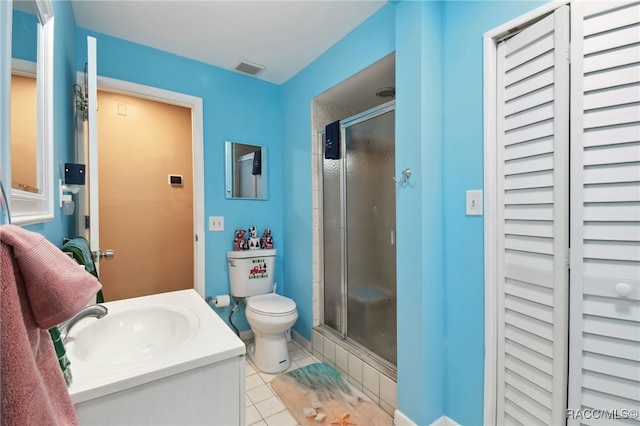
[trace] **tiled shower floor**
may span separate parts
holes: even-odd
[[[246,424],[249,426],[296,426],[298,424],[294,417],[277,395],[271,388],[270,381],[278,375],[259,372],[252,363],[249,357],[246,357]],[[288,342],[291,361],[291,365],[287,371],[296,369],[313,363],[322,362],[312,355],[295,341]]]

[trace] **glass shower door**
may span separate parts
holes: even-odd
[[[397,362],[396,345],[396,309],[395,184],[393,180],[395,165],[395,110],[370,117],[365,117],[345,123],[345,198],[345,262],[347,309],[347,336],[393,364]]]

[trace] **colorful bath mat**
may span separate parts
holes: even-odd
[[[279,375],[271,381],[271,386],[294,416],[301,426],[333,425],[344,426],[352,425],[371,426],[390,426],[394,424],[392,418],[378,406],[371,402],[342,378],[340,374],[328,365],[323,363],[316,363]]]

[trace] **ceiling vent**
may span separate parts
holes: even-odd
[[[266,67],[262,65],[241,59],[239,64],[235,69],[238,71],[252,75],[256,75],[259,72],[265,69]]]

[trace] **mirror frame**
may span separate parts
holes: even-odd
[[[53,128],[53,100],[54,18],[50,0],[33,0],[39,17],[37,57],[37,139],[40,156],[38,160],[39,172],[42,184],[41,192],[36,194],[11,188],[10,202],[12,224],[22,225],[38,223],[53,220],[54,216],[54,197],[55,199],[53,164],[54,135]],[[1,13],[5,30],[3,35],[4,43],[0,60],[1,68],[0,72],[6,73],[0,83],[6,98],[1,100],[4,112],[0,118],[0,123],[3,129],[0,153],[1,154],[0,177],[7,187],[11,187],[11,145],[10,122],[10,104],[11,58],[12,2],[3,2]]]
[[[263,201],[268,200],[269,196],[268,185],[268,158],[267,147],[262,145],[256,145],[248,143],[235,141],[225,141],[225,198],[233,200],[250,200]],[[262,176],[261,180],[262,184],[262,197],[239,197],[233,196],[234,171],[233,144],[251,145],[260,148],[262,157]]]

